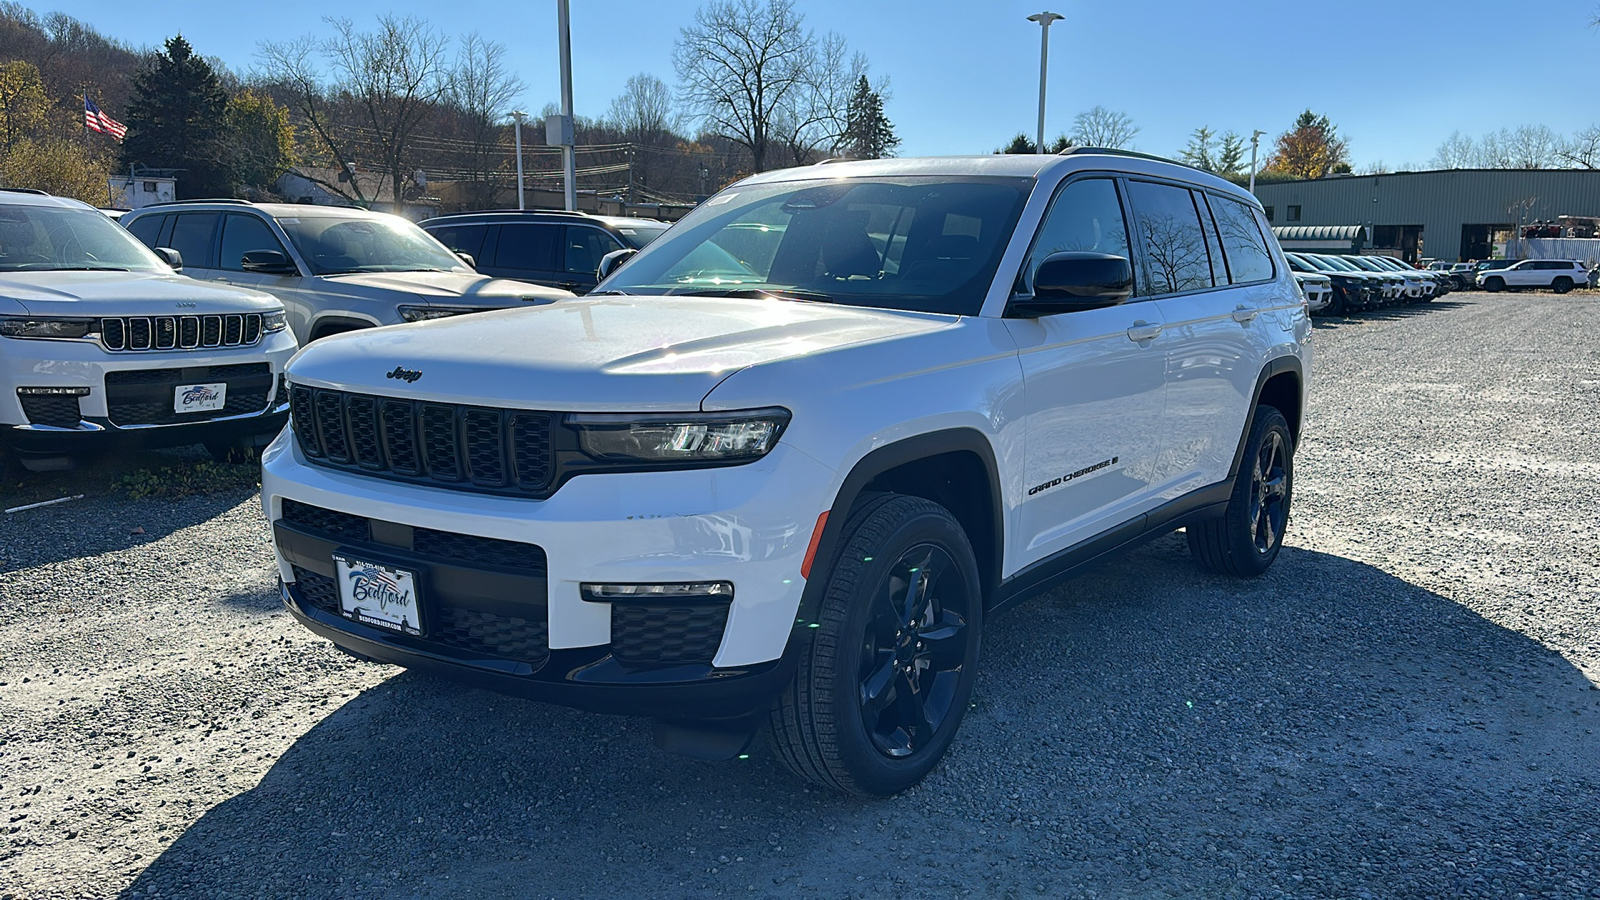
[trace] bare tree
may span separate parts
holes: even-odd
[[[843,37],[830,31],[816,46],[805,63],[800,84],[786,95],[779,108],[773,130],[789,148],[794,165],[805,165],[816,161],[839,146],[849,125],[849,104],[857,82],[867,75],[869,67],[865,56],[859,52],[850,55]]]
[[[1090,110],[1080,113],[1075,117],[1070,141],[1075,145],[1113,149],[1131,149],[1133,140],[1141,130],[1126,114],[1110,110],[1098,104]]]
[[[612,100],[606,119],[617,129],[627,135],[629,140],[640,143],[658,140],[661,135],[678,130],[678,117],[672,107],[671,89],[659,78],[647,73],[639,73],[628,79],[621,94]]]
[[[1432,168],[1443,169],[1454,169],[1470,167],[1478,161],[1478,147],[1471,136],[1462,134],[1458,129],[1438,147],[1431,163]]]
[[[273,85],[274,93],[287,101],[293,115],[306,126],[313,138],[313,144],[326,153],[332,167],[342,171],[353,171],[355,167],[355,137],[344,130],[334,104],[329,100],[317,62],[321,47],[315,37],[307,36],[293,41],[260,43],[257,55],[262,80]],[[345,199],[365,203],[367,199],[354,178],[346,182],[330,181],[302,172],[301,175]]]
[[[450,39],[420,18],[389,15],[380,16],[375,32],[358,32],[350,19],[325,18],[335,33],[322,45],[335,74],[334,92],[351,98],[360,112],[362,129],[369,132],[380,170],[390,179],[397,209],[403,202],[406,184],[412,180],[413,142],[419,127],[448,88],[446,60]]]
[[[1600,168],[1600,125],[1592,125],[1576,133],[1572,137],[1562,142],[1556,151],[1556,157],[1568,167],[1591,169]]]
[[[714,0],[696,12],[694,25],[683,28],[674,49],[674,67],[681,84],[681,99],[709,132],[726,137],[750,151],[754,171],[765,171],[767,151],[774,137],[774,123],[792,91],[803,90],[815,42],[811,32],[802,28],[803,16],[795,12],[793,0]]]
[[[1561,143],[1561,138],[1546,125],[1522,126],[1511,132],[1509,143],[1510,155],[1515,168],[1537,169],[1554,167],[1557,157],[1557,151]]]
[[[504,135],[502,123],[509,113],[513,100],[525,90],[525,85],[505,64],[505,44],[488,40],[475,32],[462,37],[453,67],[448,72],[445,100],[460,118],[466,133],[468,163],[467,172],[475,205],[484,205],[492,200],[496,187],[493,183]]]

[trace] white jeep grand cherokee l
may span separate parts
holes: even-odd
[[[450,674],[559,704],[652,717],[662,746],[705,757],[737,755],[765,725],[781,758],[800,775],[848,793],[891,794],[918,782],[944,754],[969,703],[984,619],[1116,550],[1184,526],[1198,563],[1236,576],[1262,573],[1278,555],[1290,506],[1294,452],[1306,391],[1311,328],[1302,297],[1254,199],[1230,183],[1187,167],[1133,154],[1080,150],[1061,155],[859,161],[763,173],[723,190],[625,263],[584,299],[331,338],[308,347],[291,365],[292,427],[264,453],[263,502],[273,527],[285,605],[301,623],[358,656]]]
[[[288,419],[288,404],[280,389],[282,369],[297,348],[280,303],[266,294],[230,287],[209,285],[175,274],[169,264],[96,209],[78,201],[13,189],[0,192],[0,449],[32,469],[60,467],[71,456],[121,445],[166,446],[202,443],[218,458],[239,460],[274,437]]]

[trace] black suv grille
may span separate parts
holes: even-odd
[[[720,646],[728,617],[729,607],[726,603],[669,607],[612,603],[611,636],[612,654],[621,663],[634,665],[710,664]]]
[[[107,317],[100,320],[101,341],[104,348],[112,352],[210,348],[249,346],[258,343],[262,336],[262,315],[258,313],[243,314],[136,317]]]
[[[247,363],[243,364],[156,369],[109,371],[105,377],[109,419],[117,426],[174,424],[262,412],[266,408],[273,382],[269,363]],[[223,382],[227,385],[223,409],[179,414],[174,410],[174,390],[178,385]]]
[[[31,424],[69,428],[78,427],[80,420],[79,398],[75,396],[55,395],[20,395],[19,399],[25,416]]]
[[[470,491],[544,497],[552,476],[551,413],[416,401],[291,385],[292,421],[300,449],[312,462],[398,479]]]

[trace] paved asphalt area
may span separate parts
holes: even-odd
[[[808,789],[761,751],[739,762],[699,763],[655,750],[646,723],[550,708],[346,658],[293,623],[276,600],[266,527],[252,492],[236,490],[166,504],[91,498],[0,519],[0,897],[911,897],[1600,897],[1600,569],[1595,565],[1600,299],[1588,294],[1458,294],[1424,307],[1318,323],[1316,371],[1287,549],[1269,574],[1249,583],[1199,573],[1174,534],[990,622],[974,704],[950,756],[927,782],[898,798],[868,803]]]

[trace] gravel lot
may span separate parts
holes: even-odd
[[[894,800],[864,803],[809,790],[764,756],[713,765],[655,751],[645,723],[539,706],[344,657],[291,622],[275,598],[266,526],[248,489],[164,503],[92,499],[0,518],[0,897],[584,897],[813,896],[1600,897],[1600,569],[1593,563],[1600,397],[1600,301],[1593,295],[1456,295],[1427,307],[1320,324],[1313,410],[1300,456],[1290,545],[1268,576],[1246,584],[1198,573],[1172,535],[991,622],[974,706],[949,758],[927,783]]]

